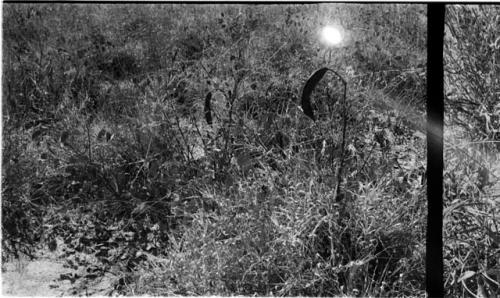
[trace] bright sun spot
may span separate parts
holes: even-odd
[[[322,39],[327,45],[332,46],[340,44],[342,41],[342,35],[339,29],[336,28],[331,26],[325,26],[322,30],[321,35]]]

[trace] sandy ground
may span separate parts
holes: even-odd
[[[4,272],[2,272],[2,296],[31,296],[53,297],[71,295],[68,292],[72,286],[70,280],[59,280],[60,275],[71,272],[72,269],[64,268],[62,263],[48,257],[42,257],[36,260],[23,259],[13,260],[2,265]]]
[[[37,259],[33,260],[23,257],[19,259],[11,260],[3,264],[1,277],[2,283],[1,296],[46,297],[79,296],[103,296],[108,295],[113,288],[113,284],[114,276],[107,273],[103,276],[91,280],[81,277],[85,275],[84,268],[77,270],[64,267],[64,258],[59,244],[59,248],[55,251],[51,252],[47,250],[43,250],[36,253]],[[81,278],[73,280],[73,284],[69,279],[61,279],[61,275],[72,276],[76,274]]]

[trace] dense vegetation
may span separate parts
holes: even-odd
[[[345,5],[341,4],[301,5],[52,5],[5,4],[4,11],[2,205],[2,258],[33,254],[42,247],[57,250],[76,274],[64,277],[75,281],[75,293],[84,293],[88,281],[112,272],[115,286],[108,293],[135,295],[300,295],[423,296],[425,249],[425,114],[426,13],[423,5]],[[448,120],[447,140],[445,261],[447,294],[456,297],[479,291],[498,292],[499,242],[497,198],[489,196],[497,178],[499,128],[498,81],[498,9],[454,6],[448,10],[447,60]],[[326,65],[340,74],[348,84],[345,101],[340,80],[328,72],[311,93],[315,122],[300,108],[304,83],[318,69]],[[329,23],[345,28],[346,39],[341,47],[329,48],[320,43],[319,30]]]
[[[447,125],[445,129],[445,206],[444,249],[447,293],[452,296],[473,296],[484,297],[500,294],[499,286],[500,276],[500,228],[499,224],[500,190],[500,84],[500,66],[497,62],[500,58],[500,40],[497,33],[500,28],[500,6],[487,5],[483,6],[447,6],[445,46],[445,74]]]

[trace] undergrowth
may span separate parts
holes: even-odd
[[[76,273],[63,278],[85,281],[112,274],[114,284],[107,294],[142,295],[380,296],[424,296],[425,226],[426,221],[424,104],[425,100],[425,11],[422,5],[286,5],[261,7],[241,5],[54,5],[4,4],[2,207],[2,260],[21,254],[35,255],[43,246],[56,251]],[[484,201],[484,194],[494,186],[494,154],[489,166],[470,165],[470,159],[484,159],[475,146],[465,146],[464,135],[454,134],[447,152],[446,192],[447,196],[445,255],[448,295],[465,294],[466,288],[476,291],[479,283],[490,292],[499,291],[491,274],[496,274],[498,246],[494,200]],[[305,115],[300,102],[303,85],[313,72],[325,65],[334,69],[347,81],[347,95],[344,102],[341,83],[327,74],[311,94],[316,122]],[[345,47],[328,50],[318,42],[318,27],[333,23],[349,30]],[[84,293],[88,284],[76,281],[73,294]]]

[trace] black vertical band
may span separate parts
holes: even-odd
[[[428,7],[427,46],[427,199],[428,204],[426,246],[426,289],[429,297],[444,297],[443,272],[443,240],[442,236],[443,222],[443,125],[444,120],[443,75],[443,50],[445,5],[441,3],[429,3]]]

